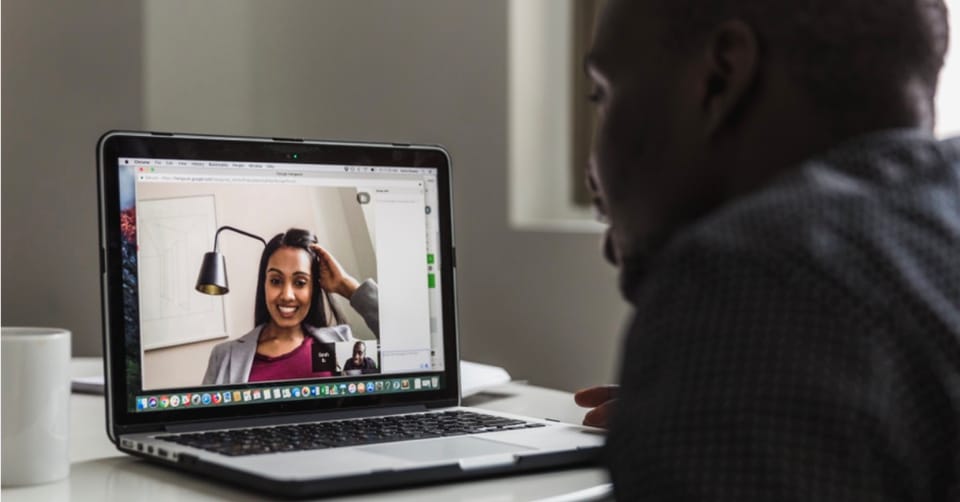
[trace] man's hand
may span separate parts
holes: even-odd
[[[619,386],[615,385],[604,385],[584,389],[576,392],[574,397],[577,404],[582,407],[594,408],[586,414],[583,421],[583,425],[604,428],[608,428],[608,422],[616,405]]]

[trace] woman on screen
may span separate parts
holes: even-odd
[[[332,292],[349,299],[351,305],[363,318],[375,335],[379,337],[377,284],[371,278],[361,283],[345,272],[335,258],[319,245],[316,236],[305,230],[291,229],[276,236],[267,243],[260,260],[255,305],[255,328],[245,335],[216,345],[211,352],[203,384],[228,384],[332,376],[338,371],[333,343],[354,340],[351,329],[330,297]]]

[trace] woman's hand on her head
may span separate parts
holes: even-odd
[[[351,298],[353,294],[359,286],[358,281],[344,271],[342,267],[334,257],[321,246],[314,244],[310,246],[316,253],[320,263],[318,283],[320,287],[328,291],[336,293],[346,298]]]
[[[593,408],[584,416],[583,425],[604,428],[608,428],[609,422],[617,402],[617,398],[619,391],[619,385],[604,385],[587,388],[576,392],[574,396],[575,401],[579,406]]]

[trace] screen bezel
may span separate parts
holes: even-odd
[[[103,135],[98,143],[98,187],[100,224],[102,312],[104,352],[108,412],[114,432],[120,433],[127,429],[148,430],[179,422],[214,421],[242,417],[246,419],[335,410],[353,410],[386,406],[423,405],[427,407],[451,406],[459,403],[459,345],[455,298],[455,251],[452,230],[450,157],[441,146],[371,143],[120,131],[112,131]],[[440,233],[440,283],[442,303],[444,356],[443,389],[405,393],[313,399],[289,402],[271,402],[235,406],[155,411],[141,413],[128,411],[124,330],[121,258],[119,159],[123,157],[210,160],[217,161],[426,167],[437,168]],[[374,378],[403,378],[419,376],[437,376],[438,371],[369,375]],[[210,387],[210,391],[254,389],[275,384],[259,383]],[[308,386],[342,380],[293,380]]]

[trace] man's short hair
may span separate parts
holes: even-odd
[[[648,0],[667,27],[665,44],[672,48],[692,48],[718,23],[728,19],[740,19],[751,25],[760,37],[761,49],[785,64],[789,72],[822,107],[841,108],[847,105],[879,104],[903,91],[903,84],[919,79],[929,93],[925,98],[932,99],[948,43],[947,8],[941,0]]]

